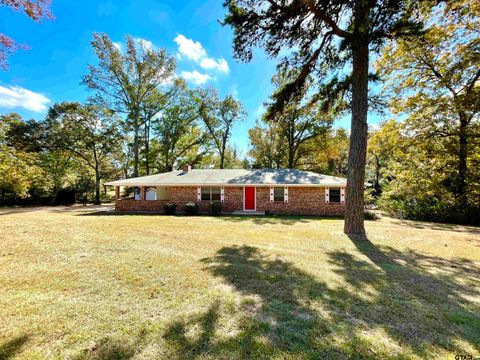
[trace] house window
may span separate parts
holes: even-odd
[[[202,187],[201,190],[201,200],[204,201],[220,201],[221,199],[221,189],[218,187]]]
[[[134,187],[133,190],[133,196],[134,200],[141,200],[141,192],[139,187]]]
[[[284,202],[284,198],[285,194],[284,187],[275,187],[274,190],[274,202]]]
[[[157,191],[155,187],[150,187],[146,190],[145,199],[145,200],[150,201],[158,200],[157,199]]]
[[[341,197],[340,189],[334,189],[330,188],[329,191],[329,202],[332,203],[340,203]]]
[[[211,188],[211,201],[220,201],[221,199],[221,193],[220,188]]]

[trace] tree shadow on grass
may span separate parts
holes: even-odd
[[[30,336],[24,335],[15,338],[2,344],[0,344],[0,358],[1,360],[5,360],[9,359],[13,357],[21,351],[24,345],[28,342]]]
[[[73,357],[73,360],[125,360],[132,359],[140,352],[141,352],[144,346],[144,334],[134,335],[128,338],[122,339],[106,337],[99,340],[92,344],[87,348],[80,352],[77,356]]]
[[[129,359],[143,353],[151,345],[160,350],[159,358],[185,359],[204,358],[246,359],[258,358],[351,359],[372,359],[439,358],[447,353],[476,355],[480,349],[479,265],[467,259],[447,259],[420,254],[412,250],[401,252],[390,247],[379,248],[368,240],[350,237],[358,251],[333,251],[327,254],[331,265],[336,276],[324,282],[321,273],[316,277],[287,261],[270,256],[251,246],[231,246],[220,249],[213,257],[202,259],[206,271],[219,278],[239,296],[238,302],[233,302],[227,297],[220,298],[206,306],[206,310],[190,315],[180,314],[161,331],[161,339],[156,337],[152,344],[140,336],[122,341],[104,340],[78,358],[117,359]]]
[[[164,338],[175,350],[175,354],[182,358],[208,357],[241,358],[295,357],[308,358],[400,358],[441,356],[442,352],[465,353],[465,344],[471,349],[480,350],[480,309],[474,299],[479,297],[478,265],[466,259],[450,260],[422,255],[411,250],[405,253],[389,248],[382,251],[367,239],[351,238],[360,253],[332,252],[328,254],[334,271],[345,280],[337,284],[331,281],[327,284],[288,262],[263,255],[257,248],[249,246],[234,246],[221,248],[214,257],[201,260],[207,265],[207,270],[240,293],[243,300],[236,311],[240,316],[238,333],[230,336],[218,336],[223,324],[219,314],[221,307],[218,302],[211,306],[206,313],[174,321],[169,327]],[[202,330],[194,341],[186,335],[194,328]],[[445,271],[435,272],[441,266]]]
[[[382,251],[365,237],[357,237],[351,236],[350,239],[364,258],[340,251],[328,253],[331,263],[337,265],[335,272],[341,275],[349,285],[349,289],[343,288],[343,296],[349,301],[349,313],[371,328],[380,327],[403,347],[409,347],[416,355],[428,357],[432,348],[439,348],[458,353],[462,353],[465,349],[459,348],[458,340],[468,343],[473,348],[480,352],[480,307],[478,301],[480,297],[480,267],[469,259],[457,259],[453,260],[420,254],[412,250],[401,252],[388,246]],[[373,300],[359,295],[367,289],[377,294]]]
[[[423,221],[407,220],[392,219],[392,223],[400,226],[411,227],[417,229],[424,229],[444,231],[450,231],[462,233],[473,234],[480,234],[480,226],[466,225],[462,225],[446,223],[424,222]]]
[[[165,338],[175,350],[175,354],[181,358],[189,359],[204,355],[225,358],[247,359],[252,358],[267,358],[287,354],[294,356],[312,358],[325,358],[325,356],[334,356],[347,357],[342,350],[320,342],[323,336],[331,333],[328,322],[321,318],[308,304],[309,299],[321,298],[327,290],[325,286],[306,273],[296,268],[290,263],[279,260],[272,260],[265,257],[254,247],[247,246],[237,247],[223,247],[214,257],[202,260],[213,274],[222,278],[245,296],[236,315],[239,328],[232,336],[219,337],[215,330],[222,326],[219,320],[219,302],[212,305],[206,313],[195,316],[188,320],[177,320],[170,325],[166,333]],[[186,339],[185,334],[198,327],[202,328],[201,333],[194,341]]]
[[[300,223],[311,223],[316,221],[325,220],[338,220],[343,218],[341,217],[325,217],[313,216],[291,215],[227,215],[223,215],[218,217],[218,219],[237,223],[247,222],[251,222],[257,225],[277,224],[288,225],[294,225]]]

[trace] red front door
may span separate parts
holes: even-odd
[[[255,196],[256,190],[255,192],[255,187],[245,187],[244,190],[244,210],[255,210]]]

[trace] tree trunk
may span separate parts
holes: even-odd
[[[134,120],[133,118],[134,124],[134,142],[133,146],[134,158],[134,166],[133,177],[138,177],[139,171],[138,173],[139,165],[139,133],[140,129],[139,122],[139,115],[138,113],[134,113]]]
[[[226,141],[224,138],[222,141],[222,146],[220,150],[220,169],[224,169],[225,156],[226,146]]]
[[[367,0],[356,0],[356,6],[354,11],[355,21],[355,25],[354,33],[352,37],[352,53],[353,57],[352,78],[352,112],[350,142],[346,194],[346,201],[344,233],[365,235],[364,220],[364,192],[365,172],[368,128],[367,124],[368,102],[368,78],[369,56],[368,26],[369,18],[369,9]]]
[[[96,169],[95,170],[95,199],[94,204],[96,205],[100,205],[101,203],[100,197],[101,199],[100,192],[100,177],[98,168]]]
[[[225,156],[224,152],[221,152],[220,157],[220,169],[224,169],[224,158]]]
[[[457,197],[457,203],[460,208],[466,207],[467,203],[467,189],[466,185],[467,171],[467,122],[465,114],[460,114],[459,140],[458,163]]]
[[[149,158],[150,146],[149,148],[150,142],[150,122],[152,121],[148,117],[145,121],[145,159],[146,175],[150,175],[150,167]]]
[[[294,151],[291,147],[288,152],[288,168],[290,169],[294,168],[294,160],[295,154],[294,156]]]
[[[375,194],[376,196],[380,196],[382,191],[380,184],[380,164],[379,157],[375,155],[375,185],[374,183]]]

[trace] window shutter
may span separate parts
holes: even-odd
[[[223,202],[224,202],[224,187],[221,187],[220,192],[221,190],[220,195],[220,201]]]
[[[201,201],[201,187],[197,187],[197,201]]]
[[[285,187],[284,190],[284,203],[288,203],[289,199],[288,198],[288,187]]]
[[[340,191],[341,193],[341,202],[342,204],[345,203],[345,188],[343,187],[342,186]]]
[[[270,202],[274,202],[274,187],[270,187]]]
[[[327,186],[325,189],[325,203],[329,203],[329,189]]]

